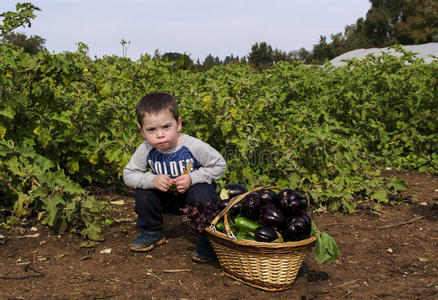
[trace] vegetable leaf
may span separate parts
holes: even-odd
[[[338,247],[333,237],[325,232],[318,230],[312,221],[312,235],[317,236],[316,247],[314,255],[317,262],[320,263],[330,263],[334,261],[339,258],[339,252]]]

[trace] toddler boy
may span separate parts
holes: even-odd
[[[137,223],[140,233],[131,243],[131,250],[139,252],[148,251],[165,242],[165,237],[163,233],[163,213],[169,211],[173,208],[183,207],[187,204],[193,206],[200,202],[205,206],[210,202],[217,201],[216,185],[215,180],[221,177],[226,170],[226,162],[219,152],[206,143],[194,137],[180,133],[182,126],[182,120],[179,115],[175,99],[170,94],[159,92],[147,94],[137,103],[136,110],[139,130],[145,141],[140,144],[124,169],[123,176],[125,184],[135,189],[135,210],[137,214]],[[208,262],[214,258],[214,252],[206,236],[201,234],[192,255],[193,260],[199,262]]]

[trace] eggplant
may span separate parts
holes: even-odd
[[[309,238],[311,231],[311,225],[305,217],[299,216],[290,220],[287,224],[285,230],[285,236],[287,240],[292,241],[297,241]]]
[[[261,207],[261,201],[258,194],[256,193],[248,193],[250,194],[246,195],[244,199],[242,199],[243,203],[242,203],[240,211],[242,215],[251,219],[257,220],[259,218]]]
[[[256,241],[263,242],[271,242],[277,240],[279,237],[277,233],[272,227],[268,226],[262,226],[258,228],[257,228],[254,233],[254,238]]]
[[[234,216],[238,214],[240,212],[241,202],[238,202],[229,209],[228,214]],[[223,200],[219,200],[217,203],[219,211],[219,212],[223,210],[228,204],[230,200],[231,199],[225,199]]]
[[[302,217],[306,222],[307,223],[310,225],[311,225],[311,219],[309,215],[305,212],[299,217]]]
[[[231,199],[238,195],[248,192],[248,190],[244,185],[237,183],[230,183],[232,184],[228,184],[223,187],[220,192],[219,197],[221,200],[230,199]]]
[[[306,199],[302,197],[302,195],[298,192],[292,189],[287,188],[280,191],[279,194],[280,200],[279,198],[280,205],[284,210],[287,215],[293,217],[302,215],[307,209],[308,204]]]
[[[226,200],[218,200],[217,205],[218,203],[218,207],[222,212],[223,208],[224,210],[225,208],[229,202],[229,199],[224,199]]]
[[[265,203],[271,203],[276,205],[279,204],[278,197],[277,193],[275,191],[267,189],[259,191],[259,198]]]
[[[285,225],[284,224],[286,219],[284,214],[282,210],[278,207],[273,204],[269,203],[262,207],[260,215],[260,222],[266,225],[269,225],[275,228],[280,228]]]

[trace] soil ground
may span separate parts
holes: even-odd
[[[108,213],[114,222],[105,228],[105,241],[87,245],[81,238],[74,234],[55,235],[51,230],[38,224],[16,227],[10,230],[0,229],[0,234],[4,236],[0,241],[0,299],[227,299],[427,299],[438,299],[438,177],[426,174],[404,173],[400,174],[411,187],[405,194],[410,200],[408,204],[390,204],[377,211],[362,209],[355,214],[342,216],[334,213],[310,211],[310,215],[320,230],[327,232],[335,238],[340,251],[340,258],[332,264],[317,264],[313,256],[314,247],[307,253],[297,277],[290,290],[279,292],[264,291],[233,280],[223,274],[217,261],[205,264],[193,263],[190,257],[195,241],[191,223],[181,215],[165,215],[167,242],[146,253],[134,253],[129,250],[128,244],[136,235],[133,201],[130,195],[106,193],[98,196],[111,204]]]

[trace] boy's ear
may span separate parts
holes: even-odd
[[[177,123],[177,129],[179,132],[182,128],[182,119],[180,116]]]
[[[140,133],[145,140],[146,138],[146,136],[143,131],[141,126],[138,125],[138,130],[139,128]]]

